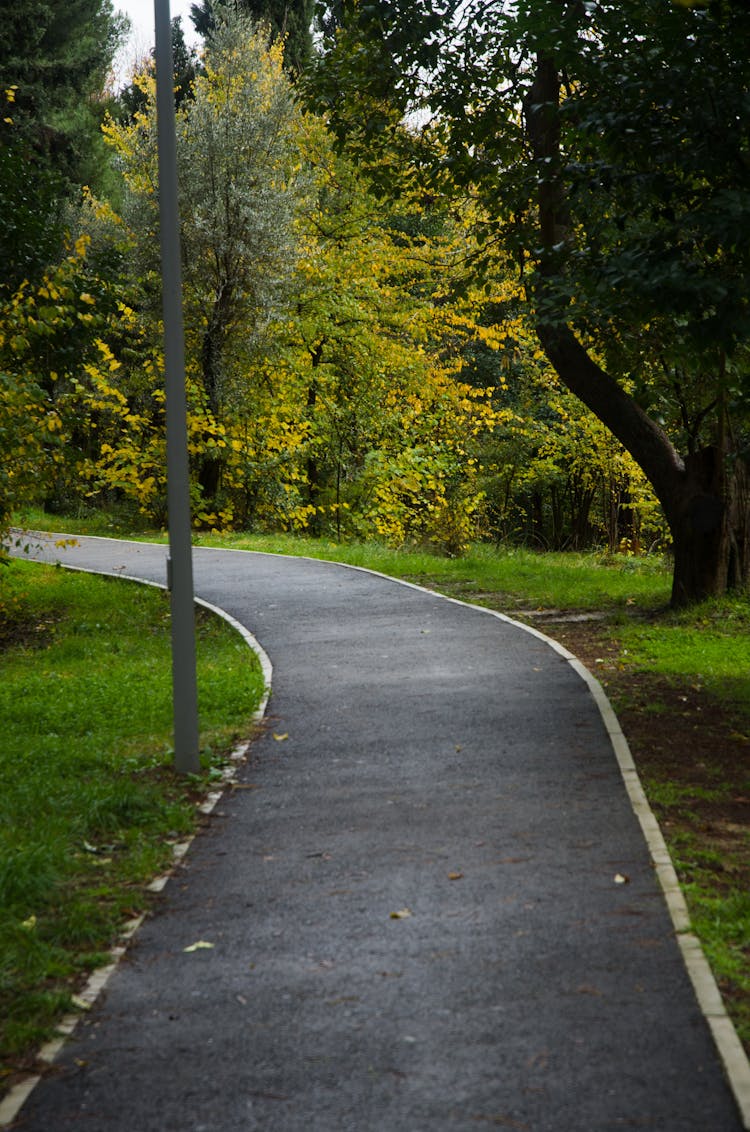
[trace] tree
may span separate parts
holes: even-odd
[[[315,16],[316,24],[325,40],[329,46],[335,39],[337,29],[343,24],[344,14],[344,0],[331,0],[327,2],[323,0],[318,0],[315,6]]]
[[[202,526],[285,527],[344,535],[373,533],[392,542],[429,541],[456,554],[481,519],[480,467],[474,451],[497,419],[485,392],[460,381],[464,342],[475,337],[474,301],[448,302],[444,281],[455,263],[454,236],[442,217],[425,214],[424,203],[407,201],[387,215],[350,163],[334,154],[323,123],[308,115],[295,119],[293,169],[305,169],[305,193],[296,202],[289,276],[271,303],[253,306],[264,283],[262,272],[247,276],[256,293],[232,300],[236,320],[218,345],[217,385],[206,386],[205,341],[210,330],[212,262],[202,243],[212,232],[207,191],[193,197],[187,227],[201,226],[200,237],[186,230],[188,424],[196,519]],[[136,277],[120,283],[121,298],[70,390],[77,423],[91,440],[77,478],[83,489],[111,501],[124,501],[160,523],[164,509],[163,394],[158,378],[161,364],[148,306],[150,240],[146,235]],[[142,150],[149,114],[142,112],[131,125],[112,127],[137,204],[135,232],[148,231],[154,169],[134,157]],[[110,278],[117,271],[118,226],[111,212],[89,203],[90,264]],[[222,79],[212,73],[222,57],[207,59],[206,84],[239,115],[237,60],[222,63]],[[190,165],[196,192],[204,182],[198,160],[209,161],[208,130],[199,129]],[[217,176],[221,199],[240,206],[246,198],[238,179]],[[202,98],[199,90],[181,114],[193,116]],[[253,59],[254,83],[262,83],[262,71]],[[208,471],[219,472],[217,484],[209,484]],[[272,211],[278,224],[282,205]],[[254,168],[246,153],[245,170]]]
[[[0,533],[6,534],[14,512],[49,495],[72,450],[63,448],[70,437],[60,391],[86,359],[96,303],[83,281],[87,240],[81,239],[60,262],[49,269],[34,285],[25,280],[14,293],[0,299]]]
[[[3,284],[10,294],[26,275],[38,276],[60,247],[63,228],[63,202],[75,198],[83,184],[98,185],[107,166],[99,130],[105,107],[104,89],[114,55],[124,31],[124,20],[114,17],[110,0],[31,0],[23,5],[7,5],[0,26],[0,96],[12,92],[12,103],[7,105],[0,142],[0,248],[3,254]]]
[[[178,110],[185,100],[192,97],[193,86],[199,70],[198,51],[193,47],[187,47],[180,17],[173,17],[171,21],[171,32],[175,98],[175,105]],[[135,64],[132,81],[119,91],[115,111],[117,119],[132,120],[137,112],[145,110],[147,105],[147,92],[139,76],[143,70],[147,69],[155,73],[155,48],[152,48],[148,62],[144,69],[143,62]]]
[[[241,15],[216,27],[204,54],[204,72],[196,78],[192,98],[184,101],[177,116],[179,176],[188,369],[201,381],[206,408],[217,421],[232,403],[241,398],[249,358],[259,350],[269,323],[282,303],[295,261],[294,216],[306,183],[294,140],[302,119],[281,66],[281,47],[268,48],[264,32]],[[136,272],[145,277],[157,271],[155,234],[158,230],[156,116],[153,75],[140,78],[148,102],[131,123],[108,122],[105,134],[115,149],[129,189],[124,213],[132,231]],[[214,497],[219,487],[223,461],[218,453],[204,456],[201,479],[207,500]]]
[[[442,217],[429,215],[422,200],[403,200],[398,208],[385,213],[352,163],[334,154],[329,136],[319,123],[309,129],[302,158],[314,172],[317,192],[304,212],[301,225],[301,252],[294,285],[295,304],[275,336],[284,346],[272,365],[276,382],[282,373],[297,404],[303,434],[300,492],[308,509],[307,526],[315,533],[377,535],[393,543],[425,540],[457,554],[476,530],[481,511],[480,468],[473,449],[497,420],[484,389],[472,388],[460,379],[464,343],[477,337],[474,301],[448,301],[444,282],[454,269],[456,235]]]
[[[750,509],[746,460],[749,434],[747,348],[749,325],[750,203],[747,180],[750,127],[747,114],[750,62],[742,47],[750,32],[750,13],[744,5],[718,1],[705,8],[676,7],[657,0],[547,0],[531,3],[381,0],[367,5],[347,5],[343,28],[325,66],[337,79],[320,87],[339,134],[362,139],[361,120],[348,133],[347,100],[350,88],[412,111],[412,149],[434,184],[470,191],[484,204],[487,218],[479,235],[486,250],[475,266],[491,275],[495,247],[511,249],[522,266],[541,344],[561,379],[623,443],[651,481],[669,522],[674,546],[673,604],[695,601],[750,579]]]
[[[191,18],[197,32],[206,39],[210,38],[219,22],[229,13],[243,14],[251,19],[268,27],[274,40],[280,37],[284,43],[284,60],[286,68],[295,75],[303,71],[309,63],[312,52],[312,26],[315,0],[201,0],[191,6]]]

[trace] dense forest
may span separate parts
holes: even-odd
[[[188,49],[179,19],[172,21],[193,520],[202,529],[287,530],[428,546],[453,555],[477,539],[633,554],[668,550],[674,557],[673,604],[685,604],[750,582],[750,56],[750,10],[738,0],[516,0],[336,0],[200,0],[191,11],[202,49]],[[0,34],[0,385],[0,528],[31,503],[63,515],[105,508],[130,525],[167,523],[154,59],[136,62],[125,86],[115,89],[111,64],[128,28],[108,0],[35,0],[6,14]]]

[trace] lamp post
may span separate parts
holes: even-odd
[[[174,735],[174,767],[180,773],[197,773],[199,769],[199,741],[192,558],[182,302],[172,42],[169,0],[154,0],[159,177],[160,235],[162,270],[166,403],[167,477],[172,648]]]

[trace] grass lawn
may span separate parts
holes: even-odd
[[[237,634],[216,616],[199,610],[197,635],[202,775],[181,780],[171,772],[172,693],[168,599],[161,590],[14,560],[0,572],[0,710],[2,718],[0,832],[0,1084],[25,1067],[40,1043],[49,1037],[86,973],[104,962],[124,923],[148,907],[147,883],[172,863],[172,845],[197,829],[196,802],[216,777],[237,737],[250,734],[250,721],[263,692],[263,678],[254,656]]]
[[[651,803],[659,819],[687,897],[694,929],[701,939],[745,1048],[750,1050],[750,628],[750,601],[728,599],[676,614],[668,610],[671,581],[668,565],[656,558],[608,558],[595,554],[540,554],[520,549],[474,548],[462,558],[448,560],[425,552],[397,551],[374,545],[348,545],[289,536],[236,535],[197,537],[198,544],[325,558],[365,567],[409,580],[458,598],[496,609],[534,625],[566,645],[599,677],[616,708]],[[27,520],[28,526],[77,533],[119,534],[104,517],[96,527],[34,515]]]

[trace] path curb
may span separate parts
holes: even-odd
[[[438,596],[449,602],[472,608],[495,617],[528,633],[547,644],[564,659],[587,685],[598,708],[612,745],[632,808],[639,822],[672,922],[678,944],[701,1011],[707,1021],[746,1130],[750,1131],[750,1063],[732,1021],[727,1012],[713,973],[697,936],[692,932],[689,911],[668,849],[657,820],[649,804],[627,741],[613,708],[601,684],[585,665],[565,647],[539,630],[498,611],[457,599],[420,585],[365,568],[344,563],[336,563],[350,569],[376,574],[402,585]]]
[[[39,1048],[36,1060],[47,1066],[51,1066],[76,1028],[83,1014],[91,1008],[105,988],[146,917],[147,913],[143,913],[124,925],[119,941],[109,952],[110,962],[94,971],[75,998],[79,1011],[65,1015],[57,1026],[57,1036]],[[254,636],[231,615],[217,606],[200,598],[194,597],[195,603],[219,616],[236,631],[258,658],[264,678],[265,692],[251,720],[253,730],[262,722],[271,692],[273,670],[270,658]],[[11,1128],[28,1098],[44,1075],[37,1073],[22,1080],[12,1087],[0,1102],[0,1129]],[[207,816],[213,811],[228,786],[236,779],[239,766],[245,758],[253,735],[236,746],[229,756],[229,763],[221,774],[221,787],[208,793],[205,799],[197,808],[200,813]],[[174,844],[171,869],[152,880],[146,887],[148,892],[160,893],[188,851],[197,833],[189,838]],[[105,571],[87,570],[73,565],[61,564],[67,570],[119,579],[166,590],[166,585],[132,575],[120,574],[114,575]]]

